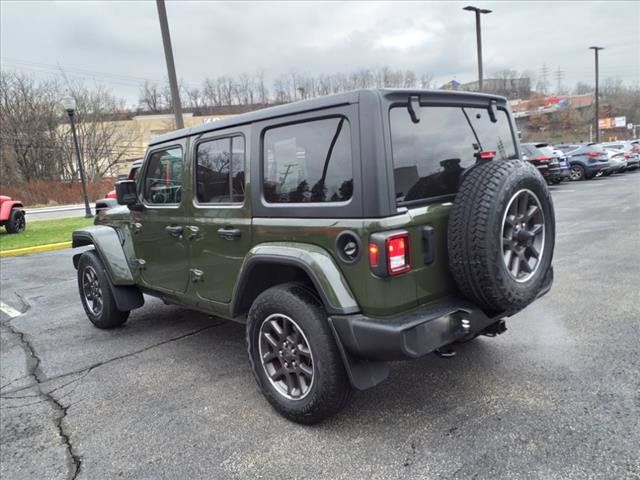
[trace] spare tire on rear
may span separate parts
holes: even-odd
[[[543,178],[531,164],[518,160],[490,161],[476,166],[468,171],[462,181],[449,217],[448,230],[448,252],[450,269],[461,293],[483,309],[498,312],[516,311],[523,308],[537,297],[551,264],[555,238],[555,219],[553,206],[549,191]]]

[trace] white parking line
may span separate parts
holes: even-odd
[[[22,314],[21,313],[21,312],[8,305],[3,302],[0,302],[0,310],[7,315],[12,318],[14,318]]]

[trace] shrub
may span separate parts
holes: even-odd
[[[81,184],[77,181],[71,182],[35,180],[21,184],[14,184],[0,185],[0,191],[2,195],[7,195],[15,199],[22,201],[25,206],[30,206],[76,204],[83,203],[83,198]],[[93,182],[87,183],[87,191],[90,203],[105,196],[109,191],[114,189],[116,178],[102,178],[101,180]]]

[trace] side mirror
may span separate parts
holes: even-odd
[[[124,180],[116,182],[116,195],[118,204],[123,205],[131,206],[138,203],[137,188],[135,181],[131,180]]]

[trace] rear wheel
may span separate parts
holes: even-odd
[[[17,233],[24,231],[26,227],[26,223],[25,212],[18,208],[13,208],[10,213],[9,219],[6,221],[5,226],[7,232],[12,234]]]
[[[291,283],[270,288],[258,296],[250,309],[247,325],[247,340],[249,357],[253,373],[262,392],[274,408],[283,416],[298,423],[309,424],[317,423],[341,410],[349,399],[352,389],[333,335],[328,324],[326,312],[312,291],[301,283]]]
[[[583,180],[585,177],[585,168],[578,164],[574,164],[576,165],[571,165],[570,170],[570,180],[575,181]]]
[[[130,312],[118,310],[111,288],[110,280],[101,260],[93,250],[82,253],[78,263],[78,286],[83,307],[90,321],[97,327],[103,329],[115,328],[125,323]]]

